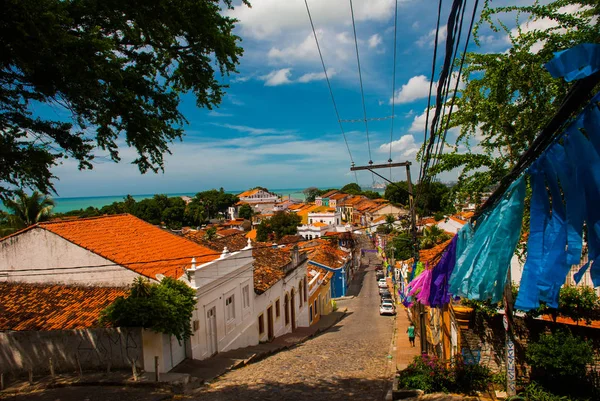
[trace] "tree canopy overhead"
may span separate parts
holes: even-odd
[[[46,194],[54,190],[51,168],[67,157],[77,159],[80,169],[91,169],[95,146],[107,152],[113,161],[119,161],[119,143],[136,149],[137,157],[134,162],[142,173],[162,170],[164,166],[163,154],[169,153],[169,143],[183,137],[186,118],[178,109],[181,94],[190,92],[195,95],[197,106],[211,108],[221,102],[225,87],[215,75],[234,73],[243,51],[239,44],[240,38],[233,34],[235,20],[221,14],[221,6],[232,8],[232,0],[134,0],[128,1],[106,0],[8,0],[3,2],[0,24],[0,179],[0,197],[10,196],[15,187],[30,187]],[[70,119],[48,118],[33,114],[33,107],[41,105],[57,106],[68,112]]]
[[[491,7],[487,1],[474,31],[474,39],[478,45],[483,37],[478,32],[486,26],[497,34],[505,35],[512,45],[508,50],[502,49],[496,52],[467,52],[463,71],[464,89],[459,89],[449,127],[459,128],[460,132],[450,151],[440,157],[439,163],[431,170],[435,173],[461,168],[457,188],[464,196],[475,196],[494,187],[515,164],[540,131],[554,115],[571,85],[561,78],[555,79],[544,69],[544,64],[553,58],[554,52],[570,48],[581,43],[599,43],[600,37],[597,20],[600,10],[600,2],[585,0],[555,0],[545,5],[537,1],[527,6]],[[511,18],[515,23],[507,23]]]

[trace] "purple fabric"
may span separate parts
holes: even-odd
[[[410,296],[415,296],[415,300],[419,302],[424,305],[429,305],[429,298],[431,282],[432,272],[431,270],[425,270],[416,278],[408,285],[412,288],[408,294]]]
[[[440,307],[450,302],[449,283],[448,285],[449,279],[454,269],[456,262],[456,248],[458,235],[455,235],[447,247],[438,264],[433,268],[432,273],[429,301],[430,306],[435,307]]]

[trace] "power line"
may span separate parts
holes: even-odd
[[[390,135],[389,156],[388,163],[392,162],[391,154],[392,152],[393,130],[394,126],[394,120],[395,98],[395,91],[396,73],[397,35],[397,22],[398,4],[398,0],[395,0],[395,14],[394,25],[393,64],[392,92],[391,122]],[[392,169],[390,166],[390,181],[392,181]]]
[[[324,61],[318,39],[312,18],[307,0],[304,0],[306,6],[307,12],[316,44],[324,73],[330,94],[335,112],[340,129],[344,139],[351,162],[351,166],[355,165],[349,146],[346,135],[344,130],[335,99],[326,67]],[[357,185],[358,183],[357,175],[355,171],[355,178]]]
[[[439,0],[438,7],[438,11],[436,29],[435,37],[434,42],[434,49],[432,61],[432,65],[430,81],[428,99],[424,132],[424,137],[423,146],[425,150],[427,143],[427,133],[428,129],[429,115],[431,104],[431,99],[433,84],[435,78],[435,74],[437,54],[438,43],[440,22],[441,16],[442,0]],[[421,182],[423,176],[424,154],[421,159],[419,177],[419,182]]]
[[[445,128],[443,132],[442,142],[440,151],[438,155],[434,161],[434,168],[439,162],[439,157],[443,153],[443,149],[445,144],[446,135],[449,128],[450,120],[453,110],[460,80],[461,78],[467,52],[467,48],[469,43],[472,30],[473,27],[479,0],[475,0],[473,11],[470,24],[469,29],[463,51],[461,62],[459,69],[458,74],[455,85],[453,96],[451,101],[450,108],[446,122]]]
[[[368,125],[364,93],[360,60],[358,46],[355,21],[352,0],[349,0],[350,5],[353,30],[355,42],[355,48],[356,52],[358,69],[360,86],[362,102],[364,119],[365,124],[368,147],[369,159],[369,164],[373,164],[371,153]]]

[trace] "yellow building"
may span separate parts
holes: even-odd
[[[310,325],[316,324],[320,320],[321,316],[331,313],[333,310],[331,299],[331,278],[333,277],[333,273],[323,269],[313,266],[308,266],[307,276],[308,280],[309,308],[309,319]]]

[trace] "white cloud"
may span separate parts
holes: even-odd
[[[212,117],[230,117],[234,115],[229,113],[224,113],[213,110],[209,111],[208,115]]]
[[[276,37],[279,33],[306,27],[308,23],[307,11],[304,2],[300,1],[264,0],[252,0],[252,8],[242,5],[224,13],[238,19],[238,24],[241,28],[244,35],[257,39],[264,39]],[[330,26],[338,24],[347,24],[350,13],[348,0],[323,0],[317,1],[311,0],[309,4],[312,16],[320,26]],[[395,0],[372,0],[370,1],[358,1],[353,4],[356,21],[386,21],[393,17]]]
[[[318,51],[314,37],[314,36],[311,32],[303,41],[297,45],[292,45],[287,47],[279,48],[274,47],[270,49],[267,55],[269,59],[286,62],[292,59],[314,59],[318,58]],[[321,40],[323,33],[322,29],[317,31],[317,37]]]
[[[226,124],[214,123],[210,123],[213,125],[226,128],[253,135],[264,135],[271,134],[269,135],[278,134],[287,135],[292,134],[296,132],[295,130],[285,130],[270,128],[258,128],[240,125]]]
[[[394,98],[395,103],[406,103],[411,102],[417,99],[426,98],[429,94],[429,90],[430,82],[425,75],[419,75],[413,77],[409,79],[409,81],[396,91]],[[437,87],[437,83],[433,83],[432,93],[434,93]],[[390,103],[392,101],[390,98]]]
[[[382,43],[382,39],[380,35],[379,34],[375,34],[371,36],[368,41],[368,44],[370,48],[375,48],[380,44]]]
[[[428,33],[420,37],[416,42],[419,47],[433,47],[436,33],[436,29],[433,29]],[[438,37],[438,46],[444,41],[446,40],[447,32],[447,25],[440,26]]]
[[[391,142],[391,147],[392,153],[396,154],[400,154],[401,156],[408,157],[415,155],[419,150],[421,145],[416,143],[413,135],[409,134],[403,135],[400,139]],[[380,153],[385,153],[390,151],[390,143],[386,143],[381,145],[378,149]]]
[[[261,77],[265,82],[265,86],[276,86],[281,85],[293,83],[289,78],[291,74],[291,68],[285,68],[283,69],[275,70],[266,75]]]
[[[321,72],[322,73],[307,73],[301,76],[296,82],[302,83],[306,83],[319,80],[323,80],[327,77],[325,77],[325,73]],[[336,74],[336,71],[333,69],[327,69],[327,74],[330,78]]]
[[[245,76],[238,76],[231,80],[235,83],[240,82],[245,82],[249,81],[252,77],[252,75],[247,75]]]

